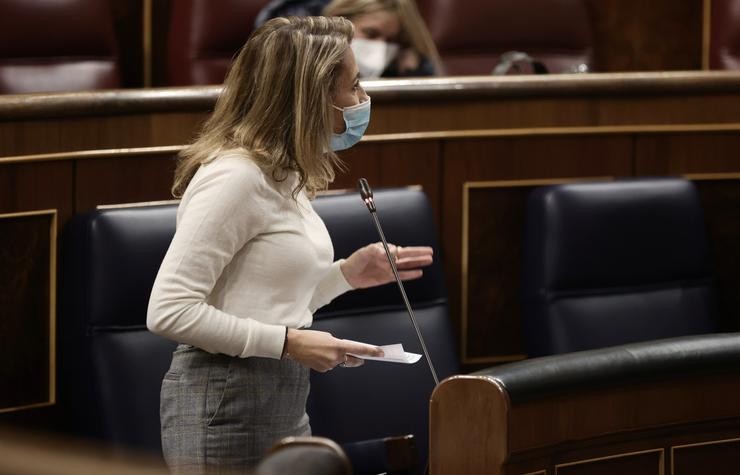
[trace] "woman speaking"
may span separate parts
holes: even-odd
[[[334,151],[352,146],[362,137],[370,117],[370,99],[359,84],[357,64],[349,46],[354,29],[347,19],[322,17],[274,18],[255,31],[235,59],[213,113],[194,142],[181,152],[172,192],[180,198],[176,233],[159,270],[150,299],[147,323],[150,331],[179,342],[161,388],[161,422],[163,450],[168,465],[174,473],[247,472],[274,442],[286,436],[311,434],[305,406],[309,388],[309,369],[323,372],[339,366],[359,366],[363,361],[348,354],[380,356],[379,347],[338,339],[328,333],[309,330],[313,312],[345,291],[388,283],[394,279],[381,245],[364,246],[346,259],[334,260],[332,243],[323,223],[312,207],[310,199],[332,181],[339,160]],[[417,279],[432,260],[431,247],[393,247],[402,279]]]

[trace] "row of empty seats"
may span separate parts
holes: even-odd
[[[114,10],[115,3],[110,0],[72,0],[61,2],[34,0],[0,0],[0,94],[47,92],[114,88],[123,86],[121,59],[133,45],[121,40]],[[479,0],[462,2],[451,0],[417,0],[420,10],[439,49],[446,75],[490,74],[504,51],[522,50],[541,61],[550,72],[572,72],[592,69],[593,29],[586,0],[540,0],[529,2],[510,0]],[[221,83],[232,57],[251,32],[255,17],[268,0],[179,0],[171,2],[165,18],[153,27],[167,29],[166,35],[155,31],[154,38],[166,41],[164,86],[215,84]],[[716,0],[712,2],[710,57],[712,69],[740,69],[740,0]]]

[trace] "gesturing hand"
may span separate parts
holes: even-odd
[[[366,288],[391,282],[395,279],[381,243],[373,243],[357,250],[341,264],[342,273],[349,284],[354,288]],[[427,246],[401,247],[390,244],[389,249],[396,259],[396,265],[401,280],[410,280],[420,278],[424,272],[420,268],[430,265],[433,260],[433,249]]]
[[[383,351],[378,347],[357,342],[335,338],[330,333],[311,330],[288,329],[286,345],[286,357],[293,359],[305,366],[319,372],[325,372],[332,369],[341,364],[347,367],[361,366],[365,362],[346,353],[370,356],[383,356]]]

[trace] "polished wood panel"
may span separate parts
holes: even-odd
[[[442,384],[437,386],[430,401],[430,475],[453,474],[488,474],[501,473],[491,471],[491,467],[499,466],[505,462],[508,454],[509,448],[505,437],[495,437],[491,434],[504,434],[508,425],[508,403],[505,390],[492,381],[464,376],[453,376],[444,382],[465,380],[463,384]],[[457,404],[465,404],[469,401],[475,401],[476,414],[467,413],[467,417],[462,417]],[[461,457],[461,452],[469,447],[479,449],[474,456]]]
[[[67,219],[73,214],[73,205],[74,187],[73,170],[74,164],[70,161],[48,162],[32,164],[19,163],[0,166],[0,213],[23,212],[44,209],[57,209],[60,222]]]
[[[52,210],[26,213],[0,214],[0,327],[0,373],[3,383],[3,389],[0,393],[0,412],[11,411],[26,407],[36,407],[55,403],[55,348],[56,270],[56,212]]]
[[[726,396],[740,390],[740,372],[731,368],[719,368],[716,375],[656,374],[652,381],[606,384],[597,387],[561,387],[556,393],[521,395],[513,400],[498,380],[481,376],[457,376],[443,381],[432,394],[430,406],[430,474],[460,473],[483,474],[521,474],[545,470],[549,473],[583,474],[588,473],[679,473],[697,475],[708,473],[736,473],[736,442],[711,446],[708,442],[731,439],[735,442],[740,434],[740,401]],[[687,446],[682,460],[674,450],[673,465],[666,459],[671,447]],[[695,444],[700,444],[693,453],[688,450]]]
[[[173,199],[170,189],[173,181],[175,165],[175,154],[159,154],[158,155],[133,157],[125,155],[115,158],[108,158],[93,160],[81,160],[77,163],[75,176],[76,189],[75,211],[80,212],[92,210],[97,206],[145,201],[155,201]]]
[[[346,165],[346,170],[338,174],[331,188],[357,190],[357,180],[362,177],[366,178],[372,187],[393,187],[413,185],[420,185],[432,203],[437,223],[441,224],[440,207],[440,193],[439,178],[442,169],[441,148],[439,141],[432,140],[428,141],[376,142],[364,142],[351,149],[338,153]],[[382,220],[382,209],[380,213]]]
[[[664,475],[664,452],[662,448],[654,450],[635,452],[591,459],[579,460],[563,464],[556,465],[555,471],[556,475],[622,475],[626,474],[637,475]]]
[[[701,473],[707,469],[707,460],[712,460],[719,465],[732,468],[732,472],[737,472],[740,468],[740,439],[734,438],[735,439],[715,440],[677,446],[671,448],[671,456],[673,469],[670,475],[687,475]]]

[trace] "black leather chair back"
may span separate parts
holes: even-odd
[[[161,451],[159,416],[159,394],[162,377],[168,368],[175,343],[152,334],[146,328],[147,305],[153,282],[175,230],[176,205],[163,205],[100,210],[77,216],[67,225],[64,233],[62,307],[59,324],[59,381],[61,404],[70,418],[65,424],[75,432],[103,440],[113,445],[157,452]]]
[[[75,217],[65,230],[63,261],[64,270],[63,309],[60,321],[60,386],[64,403],[72,416],[69,425],[77,431],[123,446],[159,450],[159,393],[162,377],[169,365],[175,343],[149,333],[145,327],[148,300],[156,274],[174,233],[177,206],[167,205],[99,210]],[[312,386],[308,409],[314,434],[331,438],[342,444],[414,433],[422,464],[426,456],[428,440],[428,399],[435,385],[424,360],[412,365],[370,362],[360,368],[337,369],[325,374],[312,373]],[[449,318],[435,227],[429,203],[421,191],[410,189],[379,190],[374,196],[388,240],[401,245],[432,245],[435,250],[435,262],[420,279],[405,284],[440,379],[458,372],[458,359]],[[401,342],[407,351],[422,353],[395,283],[378,288],[354,291],[342,296],[316,314],[313,329],[331,331],[335,336],[381,345]],[[372,219],[357,193],[319,197],[313,204],[327,225],[335,248],[335,258],[346,257],[359,247],[378,240]],[[369,458],[362,466],[370,471],[373,462],[382,468],[384,461]]]
[[[655,339],[712,332],[717,330],[715,294],[702,212],[696,190],[689,181],[670,178],[657,178],[595,183],[568,184],[536,189],[530,196],[527,206],[522,289],[526,345],[530,356],[548,355]]]
[[[426,460],[428,441],[428,402],[435,383],[423,358],[419,362],[409,365],[368,361],[363,367],[347,369],[339,368],[324,374],[312,373],[308,410],[314,434],[331,438],[341,444],[404,434],[414,434],[421,466]],[[459,366],[448,310],[435,224],[429,203],[423,192],[412,189],[389,189],[377,191],[375,197],[379,218],[388,241],[402,246],[429,245],[435,249],[435,263],[425,270],[421,279],[404,283],[440,380],[458,372]],[[421,354],[422,350],[404,306],[396,283],[370,289],[351,291],[315,313],[313,328],[330,332],[337,337],[381,345],[402,343],[405,350]],[[358,193],[321,197],[313,205],[324,221],[332,237],[336,259],[346,257],[359,247],[379,240],[372,218]]]

